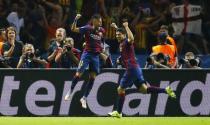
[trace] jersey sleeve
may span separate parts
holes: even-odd
[[[104,35],[106,31],[104,28],[100,27],[100,30]]]
[[[90,26],[86,25],[84,26],[79,28],[79,32],[82,34],[85,34],[90,28]]]

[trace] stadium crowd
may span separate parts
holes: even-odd
[[[134,34],[134,44],[137,55],[149,55],[145,63],[145,68],[153,69],[154,68],[194,68],[199,69],[202,61],[197,55],[208,55],[210,46],[210,14],[208,14],[210,8],[208,6],[210,3],[208,0],[87,0],[14,0],[0,0],[0,68],[74,68],[78,66],[81,54],[85,44],[83,44],[85,40],[83,35],[71,31],[71,26],[77,13],[82,15],[80,20],[78,20],[78,26],[82,26],[90,22],[91,17],[96,13],[102,15],[102,26],[105,30],[102,46],[103,50],[100,54],[101,63],[101,67],[110,68],[123,67],[121,58],[113,59],[112,55],[118,55],[119,51],[119,44],[116,39],[115,34],[116,29],[112,24],[114,23],[121,27],[122,22],[126,20],[129,22],[131,29]]]

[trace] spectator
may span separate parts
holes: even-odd
[[[201,69],[200,65],[201,63],[200,59],[199,58],[195,56],[193,52],[188,52],[186,53],[184,58],[179,60],[180,65],[179,68],[190,68],[197,69]]]
[[[24,27],[24,19],[26,6],[24,2],[25,1],[20,1],[16,3],[13,3],[13,7],[14,7],[12,11],[7,17],[7,19],[10,24],[10,26],[11,26],[15,27],[16,33],[16,40],[19,41],[20,39],[20,38],[19,34],[22,27]]]
[[[48,10],[43,10],[43,12],[46,11],[48,12],[44,13],[43,14],[45,20],[45,24],[47,31],[47,45],[45,46],[49,47],[50,41],[51,39],[55,38],[56,31],[59,27],[63,27],[64,26],[63,22],[64,24],[63,17],[64,15],[63,10],[61,5],[60,5],[58,0],[42,0],[42,5],[46,7],[44,8]]]
[[[107,15],[103,17],[103,25],[106,31],[104,37],[106,41],[106,43],[112,46],[110,49],[111,52],[116,52],[118,47],[118,43],[115,36],[115,29],[111,27],[111,23],[116,22],[114,23],[119,24],[119,20],[123,7],[123,0],[114,0],[116,1],[110,0],[106,0],[104,1],[105,3],[106,12],[103,11],[104,14],[102,15]]]
[[[9,26],[9,24],[6,18],[8,13],[8,8],[7,10],[8,6],[8,1],[6,0],[0,0],[0,28],[4,28]]]
[[[163,24],[160,28],[159,33],[163,33],[162,32],[166,33],[167,37],[167,44],[173,45],[174,46],[176,55],[177,55],[176,58],[174,58],[173,62],[175,62],[173,66],[172,67],[172,68],[176,68],[178,65],[178,60],[177,56],[178,56],[177,48],[175,40],[169,35],[168,26],[164,25]]]
[[[3,57],[3,46],[6,40],[6,33],[5,29],[0,29],[0,68],[9,68],[11,67],[7,65],[6,62],[6,61]]]
[[[170,58],[167,56],[166,57],[163,53],[159,53],[157,54],[153,54],[148,57],[146,63],[145,68],[149,69],[162,68],[169,69],[170,67],[170,65],[168,63]]]
[[[6,30],[6,36],[7,40],[3,46],[3,54],[7,59],[8,57],[8,65],[12,67],[12,68],[16,68],[20,57],[22,54],[23,43],[21,41],[17,41],[16,38],[16,31],[14,27],[8,27]]]
[[[63,17],[63,10],[61,5],[59,4],[58,0],[42,0],[44,5],[45,5],[51,9],[52,10],[49,15],[49,19],[52,20],[49,22],[51,22],[58,27],[62,26],[63,24],[62,25],[63,21],[62,19]]]
[[[19,60],[17,67],[18,68],[37,68],[46,67],[47,63],[48,62],[43,59],[38,58],[40,57],[36,57],[34,48],[32,44],[26,44],[23,46],[22,55]]]
[[[4,55],[3,54],[3,44],[5,43],[6,39],[6,30],[4,29],[0,29],[0,56]]]
[[[131,24],[133,29],[134,29],[136,34],[135,35],[135,46],[138,50],[142,50],[146,51],[147,48],[152,48],[150,47],[149,47],[155,37],[153,34],[152,35],[149,29],[148,31],[150,24],[151,23],[154,17],[152,13],[151,6],[148,2],[144,3],[143,5],[143,3],[139,5],[137,13],[135,16],[135,18],[133,19]]]
[[[194,53],[201,54],[205,54],[209,53],[208,47],[207,46],[207,42],[202,38],[201,27],[202,20],[201,16],[202,12],[202,9],[200,5],[194,5],[190,4],[189,0],[183,0],[183,4],[178,6],[174,6],[171,10],[172,20],[172,25],[174,30],[174,34],[177,38],[178,52],[180,53],[188,51],[193,51]]]
[[[63,49],[63,44],[65,43],[63,43],[66,37],[66,30],[63,28],[58,28],[56,31],[55,37],[56,36],[54,40],[52,40],[51,44],[48,50],[48,55],[47,59],[49,63],[51,68],[61,68],[61,64],[59,62],[55,62],[55,58],[56,56],[59,52],[60,50],[62,53]]]
[[[176,48],[175,50],[174,46],[167,44],[167,36],[168,36],[165,32],[161,32],[163,33],[160,33],[158,37],[159,39],[160,44],[152,47],[152,53],[156,55],[156,54],[163,53],[164,55],[169,57],[170,59],[169,58],[169,63],[170,67],[173,67],[174,66],[176,62],[175,61],[176,59],[175,58],[177,57],[176,52]]]
[[[31,9],[28,13],[25,18],[25,25],[23,29],[22,29],[20,33],[20,37],[23,42],[26,41],[34,46],[34,47],[36,51],[39,50],[41,54],[45,53],[47,49],[49,46],[46,45],[47,33],[46,23],[45,14],[46,13],[44,8],[41,3],[36,3],[36,1],[29,1],[28,5],[27,6]]]
[[[58,51],[58,52],[55,58],[55,62],[58,62],[56,63],[60,62],[61,66],[61,68],[76,68],[78,66],[81,54],[81,51],[75,48],[74,47],[74,40],[72,38],[68,37],[69,38],[65,38],[64,43],[62,50]]]

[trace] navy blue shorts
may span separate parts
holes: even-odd
[[[126,70],[123,76],[120,81],[120,87],[126,89],[124,88],[130,87],[134,84],[138,89],[142,84],[146,82],[144,79],[142,71],[139,67],[135,67],[137,68],[132,68],[126,69]]]
[[[97,75],[100,71],[99,66],[100,68],[99,59],[99,54],[96,53],[84,52],[83,51],[80,62],[79,61],[79,65],[77,69],[77,72],[83,73],[88,67],[89,65],[89,71],[92,71],[97,73]]]

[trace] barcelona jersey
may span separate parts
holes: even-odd
[[[85,35],[85,39],[86,45],[84,49],[84,51],[95,53],[98,53],[102,52],[102,48],[101,43],[102,43],[103,35],[105,32],[105,30],[101,27],[96,28],[98,29],[93,28],[92,26],[88,24],[89,25],[86,25],[82,27],[80,27],[80,33]]]
[[[123,64],[124,67],[127,68],[132,68],[139,67],[138,63],[137,62],[135,57],[135,53],[133,44],[128,42],[128,39],[126,39],[120,43],[120,51]]]

